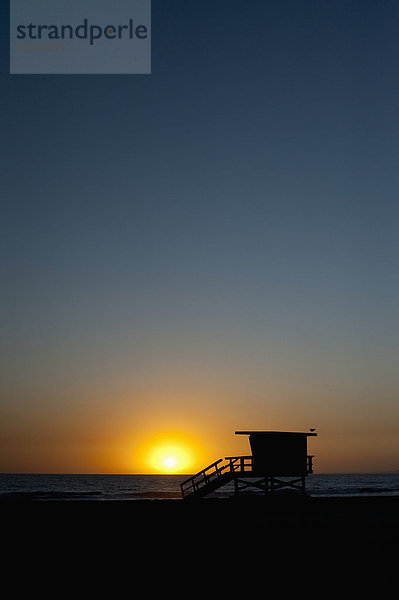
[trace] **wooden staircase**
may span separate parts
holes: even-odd
[[[204,497],[224,485],[234,480],[239,473],[242,474],[252,472],[252,456],[240,456],[238,457],[226,457],[224,460],[220,459],[181,483],[181,490],[183,499],[191,499]]]

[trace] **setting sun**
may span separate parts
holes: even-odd
[[[174,457],[166,457],[164,461],[165,466],[169,468],[173,468],[176,464],[176,461]]]
[[[165,473],[184,473],[189,472],[192,467],[194,461],[193,452],[191,448],[182,441],[171,439],[162,439],[150,445],[147,452],[147,462],[152,472]]]

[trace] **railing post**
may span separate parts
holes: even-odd
[[[313,459],[313,455],[308,455],[307,458],[307,473],[313,473],[313,465],[312,461]]]

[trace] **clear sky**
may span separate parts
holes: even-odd
[[[399,2],[388,0],[152,0],[152,74],[114,76],[9,76],[8,35],[3,29],[1,51],[1,352],[0,472],[150,472],[149,452],[160,443],[178,443],[192,453],[180,469],[190,473],[225,455],[249,452],[247,438],[233,435],[236,429],[318,431],[310,443],[317,472],[368,472],[399,469],[399,203]],[[1,23],[7,23],[6,2],[1,2]]]

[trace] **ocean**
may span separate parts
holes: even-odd
[[[155,499],[181,499],[180,483],[189,477],[188,475],[115,475],[81,474],[73,475],[59,474],[0,474],[0,501],[21,500],[46,501],[51,500],[96,500],[101,501]],[[309,496],[319,497],[378,496],[399,496],[399,473],[395,474],[314,474],[308,477],[306,483],[306,491]],[[226,497],[233,494],[233,484],[229,484],[213,493],[210,497]]]

